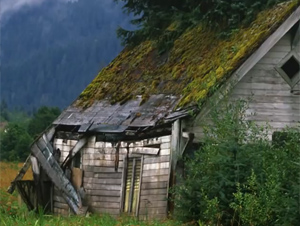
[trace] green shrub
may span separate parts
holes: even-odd
[[[195,152],[193,157],[186,160],[186,176],[183,183],[179,185],[173,190],[175,197],[175,216],[184,221],[197,220],[209,225],[295,225],[300,221],[299,204],[300,154],[299,129],[285,129],[282,134],[285,134],[283,142],[271,142],[269,138],[270,130],[268,126],[260,127],[245,119],[247,104],[241,100],[236,105],[228,104],[223,108],[212,112],[211,119],[214,126],[205,126],[205,134],[204,143],[201,149]]]

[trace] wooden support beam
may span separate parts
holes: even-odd
[[[10,186],[7,190],[8,193],[12,194],[15,189],[15,182],[22,179],[27,171],[31,165],[30,156],[32,155],[29,155],[25,161],[22,167],[13,181],[12,181]],[[47,140],[51,141],[55,133],[55,127],[51,127],[48,131],[45,132],[45,137],[46,135]],[[41,135],[38,139],[42,136],[44,135]]]
[[[171,169],[174,173],[175,172],[176,166],[180,153],[180,149],[181,137],[182,137],[181,132],[181,123],[180,119],[179,119],[175,121],[172,126],[172,130],[171,147]]]
[[[59,164],[55,159],[53,155],[53,148],[49,142],[48,137],[44,134],[32,145],[31,150],[32,154],[37,158],[40,164],[56,187],[61,191],[63,197],[66,201],[75,214],[80,214],[86,210],[80,204],[80,199],[78,196],[78,194],[69,180],[65,175],[62,169]]]
[[[127,169],[128,159],[126,155],[123,159],[123,163],[124,165],[122,175],[121,193],[120,198],[121,196],[120,203],[120,212],[123,212],[124,208],[124,202],[126,190],[126,185]]]
[[[175,185],[176,181],[176,167],[180,151],[180,144],[182,136],[181,131],[181,120],[179,119],[175,121],[172,126],[171,145],[171,159],[170,176],[169,185],[168,189],[174,185]],[[175,211],[174,210],[174,204],[171,200],[168,204],[168,207],[171,212]]]
[[[132,211],[132,205],[133,201],[134,189],[135,178],[136,164],[136,158],[133,158],[132,174],[131,179],[131,184],[129,196],[129,200],[128,213],[131,213]]]
[[[62,164],[62,168],[64,169],[70,162],[77,153],[84,147],[88,140],[89,139],[85,136],[83,137],[79,140],[77,142],[73,148],[71,150],[69,154],[66,158]]]
[[[139,188],[137,200],[137,204],[135,216],[138,217],[139,213],[140,204],[141,188],[142,180],[143,170],[144,160],[144,156],[142,156],[141,159],[141,166],[139,178],[140,178],[139,181]]]

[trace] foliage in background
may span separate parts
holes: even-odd
[[[285,130],[271,142],[267,139],[271,128],[260,127],[249,121],[245,120],[245,111],[248,106],[242,101],[235,105],[229,104],[218,111],[214,110],[211,115],[213,126],[206,125],[203,147],[186,161],[186,177],[183,183],[174,189],[176,210],[175,216],[185,221],[196,220],[205,224],[212,225],[257,225],[261,226],[268,225],[296,225],[300,220],[300,202],[299,198],[300,184],[300,151],[299,128]]]
[[[55,107],[51,107],[41,106],[33,115],[33,116],[28,125],[28,133],[34,138],[41,133],[60,115],[61,111],[59,108]]]
[[[124,11],[135,16],[135,19],[131,20],[131,23],[139,27],[137,29],[132,31],[121,28],[118,29],[117,34],[121,38],[124,45],[134,46],[146,40],[156,40],[161,52],[172,47],[173,43],[185,30],[194,26],[201,22],[209,26],[210,28],[219,30],[221,35],[225,36],[229,35],[241,26],[250,23],[255,17],[258,12],[275,4],[287,0],[268,0],[264,1],[260,0],[213,0],[167,0],[163,1],[159,0],[116,0],[114,1],[126,3],[123,7]]]
[[[66,108],[92,80],[100,69],[106,65],[121,51],[122,47],[116,35],[117,26],[132,27],[129,23],[130,18],[122,12],[121,5],[117,5],[111,0],[87,0],[70,1],[52,0],[50,1],[39,1],[40,4],[21,8],[7,17],[1,17],[1,91],[0,96],[5,99],[10,109],[20,105],[26,110],[32,110],[44,105]]]
[[[0,160],[13,161],[24,161],[30,152],[29,148],[31,143],[36,137],[38,135],[46,129],[60,113],[60,109],[56,107],[48,107],[44,106],[40,108],[34,113],[32,117],[23,111],[19,110],[9,111],[3,107],[7,106],[3,103],[0,107],[1,111],[1,119],[5,119],[8,121],[0,121],[6,123],[0,132]]]

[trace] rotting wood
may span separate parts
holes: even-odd
[[[140,210],[140,214],[143,214],[141,215],[146,214],[153,215],[160,214],[164,213],[166,217],[167,211],[166,207],[144,207],[146,208],[141,208]]]
[[[106,167],[90,166],[83,166],[83,170],[88,172],[101,173],[114,173],[115,171],[116,170],[112,167]],[[118,172],[122,172],[122,168],[120,166],[118,169]]]
[[[115,191],[119,191],[121,190],[121,186],[119,185],[113,185],[101,184],[88,183],[84,184],[84,186],[85,189],[98,190],[102,190]]]
[[[44,133],[31,147],[31,151],[34,156],[38,159],[40,164],[57,188],[62,191],[62,195],[66,201],[73,211],[74,213],[79,214],[81,213],[81,209],[80,202],[78,195],[74,188],[70,182],[66,177],[63,171],[60,166],[54,158],[52,154],[53,150],[46,135]]]
[[[120,178],[84,178],[84,179],[83,183],[86,184],[88,183],[93,184],[105,184],[116,185],[120,185],[122,181],[121,180]]]
[[[139,220],[146,220],[146,221],[154,219],[157,220],[164,220],[168,217],[167,216],[164,212],[163,214],[157,214],[153,215],[149,214],[142,214],[144,215],[140,214],[139,216]]]
[[[79,140],[82,136],[81,134],[73,132],[59,131],[56,134],[56,138],[60,139],[69,140]]]
[[[107,167],[114,167],[116,166],[116,161],[102,160],[83,160],[82,163],[84,166],[90,166]],[[118,167],[123,168],[123,163],[122,161],[118,161]],[[113,168],[115,169],[117,168]]]
[[[102,208],[104,207],[108,209],[120,209],[120,203],[118,202],[94,202],[94,201],[90,203],[90,206],[93,206],[94,208],[101,207],[99,208],[103,207]]]
[[[88,140],[89,139],[85,136],[83,137],[82,137],[70,151],[69,155],[67,157],[64,161],[62,165],[63,170],[72,160],[77,153],[82,150],[82,149],[86,144]]]
[[[135,148],[130,148],[130,152],[134,154],[152,155],[157,155],[160,149],[161,148],[157,148],[143,147],[133,147]]]
[[[150,207],[150,208],[152,207],[156,207],[154,208],[159,207],[165,207],[166,209],[167,205],[168,200],[167,202],[167,200],[163,201],[159,201],[155,200],[157,201],[142,202],[141,203],[141,208]]]
[[[166,162],[170,162],[170,156],[159,156],[155,157],[149,156],[144,156],[144,162],[145,164],[156,163]]]
[[[171,153],[170,148],[166,148],[168,149],[161,149],[159,155],[162,156],[170,155],[170,151]]]
[[[60,196],[58,195],[54,195],[53,198],[54,201],[62,203],[66,203],[64,199]]]
[[[54,202],[54,208],[68,209],[69,208],[68,204],[64,203],[56,202]]]
[[[167,194],[167,190],[163,188],[161,189],[155,189],[145,190],[141,190],[141,195],[158,195],[165,194],[165,195]]]
[[[159,169],[143,170],[143,177],[152,176],[156,176],[169,175],[170,170],[168,169],[170,168],[162,168],[164,169]]]
[[[134,190],[135,184],[134,186],[135,181],[135,177],[136,163],[136,158],[133,158],[132,172],[131,179],[130,191],[129,192],[128,212],[131,213],[132,211],[133,196]]]
[[[99,195],[100,196],[106,196],[119,197],[120,195],[120,191],[114,191],[100,190],[92,189],[94,190],[90,189],[86,189],[86,194],[95,196]]]
[[[30,154],[26,159],[22,167],[19,171],[17,175],[13,181],[12,181],[10,186],[7,190],[8,193],[12,194],[15,189],[15,181],[21,180],[22,179],[29,168],[31,164],[30,159]],[[47,140],[51,141],[52,140],[55,133],[55,127],[51,127],[50,129],[45,132],[45,137],[46,135]],[[38,140],[40,138],[39,136]]]
[[[89,201],[94,202],[117,202],[121,203],[120,202],[121,197],[117,196],[119,197],[115,197],[109,196],[111,197],[103,196],[98,196],[90,195],[88,198]]]
[[[167,181],[162,181],[164,182],[146,182],[148,183],[143,182],[141,185],[141,189],[144,190],[159,189],[167,189],[168,185]]]
[[[162,176],[143,176],[143,182],[158,182],[165,181],[169,181],[169,175],[164,175]]]
[[[116,148],[115,153],[115,172],[119,171],[118,170],[119,164],[119,156],[120,158],[119,154],[121,141],[120,140],[117,144],[115,150]]]
[[[300,40],[300,23],[298,22],[297,30],[296,31],[294,36],[292,40],[292,47],[293,49],[297,49],[298,48],[299,50]]]
[[[166,194],[160,195],[154,194],[156,195],[141,195],[140,199],[141,201],[145,201],[148,200],[152,202],[153,201],[166,201],[167,199],[166,195],[164,195]]]
[[[100,173],[88,172],[84,172],[84,177],[87,178],[104,178],[117,179],[121,179],[122,175],[123,174],[119,172],[115,173]]]
[[[91,207],[92,212],[99,213],[106,213],[112,215],[118,215],[120,214],[120,210],[119,208],[115,209],[116,208],[111,209],[107,208]]]
[[[123,160],[124,166],[122,174],[121,184],[121,188],[120,197],[121,197],[120,204],[120,208],[122,212],[124,209],[124,204],[126,188],[126,184],[127,170],[128,159],[127,156],[124,156]]]
[[[213,106],[211,106],[211,103],[214,103],[214,107],[221,101],[250,70],[255,67],[257,69],[261,68],[264,69],[273,69],[273,66],[268,68],[265,65],[257,63],[262,59],[266,53],[270,51],[275,44],[289,31],[292,26],[299,21],[300,13],[300,7],[298,7],[277,29],[274,33],[270,35],[267,39],[248,59],[239,67],[222,87],[210,97],[210,102],[203,105],[201,112],[194,121],[201,121],[210,111]]]
[[[142,179],[143,170],[144,160],[144,156],[142,156],[141,159],[140,173],[139,178],[140,178],[139,180],[139,184],[138,186],[139,188],[137,196],[137,203],[135,216],[138,217],[139,213],[140,203],[141,187]]]
[[[163,162],[161,163],[156,163],[148,164],[144,164],[143,169],[144,170],[154,170],[165,169],[170,167],[170,163],[168,162]]]

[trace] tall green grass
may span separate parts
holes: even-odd
[[[116,218],[110,216],[105,214],[101,215],[97,214],[89,214],[86,216],[62,216],[44,215],[43,210],[39,210],[38,213],[28,211],[25,205],[23,203],[20,207],[15,194],[12,196],[7,193],[2,189],[0,189],[0,225],[7,226],[21,226],[25,225],[44,226],[99,226],[176,226],[183,225],[179,222],[170,220],[158,221],[140,221],[135,218],[127,216],[123,216]]]

